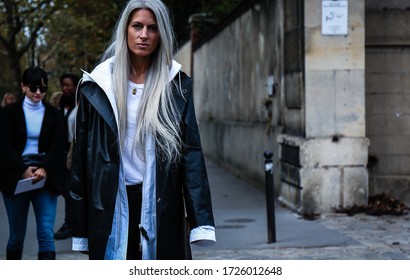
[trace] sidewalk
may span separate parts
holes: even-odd
[[[210,247],[204,248],[193,246],[193,258],[199,260],[204,259],[227,260],[238,259],[261,260],[272,259],[280,260],[339,259],[366,259],[371,260],[410,259],[410,246],[409,242],[410,216],[382,216],[378,217],[361,214],[350,216],[343,214],[327,214],[316,220],[312,221],[304,220],[298,215],[276,204],[275,216],[276,222],[276,243],[267,244],[267,234],[265,197],[264,193],[238,179],[208,160],[208,173],[211,187],[216,228],[217,244]],[[37,259],[37,244],[35,234],[35,224],[33,214],[31,210],[29,220],[23,257],[25,259]],[[78,260],[87,259],[85,255],[70,251],[71,240],[56,241],[57,260]],[[2,198],[0,200],[0,260],[4,260],[8,233],[7,219]],[[63,200],[60,196],[55,229],[60,227],[64,219]]]
[[[369,260],[410,259],[409,231],[410,227],[410,216],[371,216],[364,214],[359,214],[352,216],[334,213],[323,215],[319,219],[312,221],[305,220],[295,213],[276,204],[275,216],[276,222],[276,243],[267,244],[266,206],[264,192],[259,191],[229,174],[209,161],[208,168],[213,198],[217,232],[217,244],[209,248],[193,248],[193,255],[195,259],[245,259],[308,260],[314,259],[327,260],[354,260],[358,259]]]

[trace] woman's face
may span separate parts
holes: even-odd
[[[16,101],[15,97],[11,95],[7,95],[9,96],[6,96],[4,102],[5,100],[5,104],[6,106],[12,104]]]
[[[157,47],[159,39],[159,32],[157,23],[156,19],[154,15],[150,10],[144,9],[139,9],[132,14],[127,30],[127,42],[128,48],[130,52],[131,57],[138,58],[148,58],[154,52]]]
[[[63,78],[61,82],[61,87],[62,91],[65,96],[69,96],[75,94],[76,90],[76,85],[75,87],[73,80],[69,78]]]
[[[48,88],[43,81],[41,85],[24,85],[23,83],[21,84],[23,92],[24,92],[27,98],[36,103],[40,102],[44,97],[46,92]]]

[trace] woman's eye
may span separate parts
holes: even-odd
[[[158,26],[154,25],[150,26],[149,25],[148,30],[151,32],[157,32],[158,30]]]
[[[134,24],[133,27],[138,30],[142,29],[142,25],[140,24]]]

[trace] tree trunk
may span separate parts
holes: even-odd
[[[17,98],[21,98],[22,96],[21,85],[20,87],[22,73],[20,63],[20,57],[13,51],[9,53],[10,55],[9,59],[10,63],[10,69],[13,73],[13,78],[14,82],[13,87],[13,91],[16,94]]]

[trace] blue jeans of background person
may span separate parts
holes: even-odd
[[[54,224],[56,215],[57,201],[57,196],[53,194],[46,188],[30,191],[7,197],[3,195],[6,210],[8,218],[10,235],[7,245],[7,250],[14,251],[22,251],[26,232],[28,215],[30,203],[32,203],[36,219],[38,246],[39,244],[39,252],[55,252],[54,233]]]

